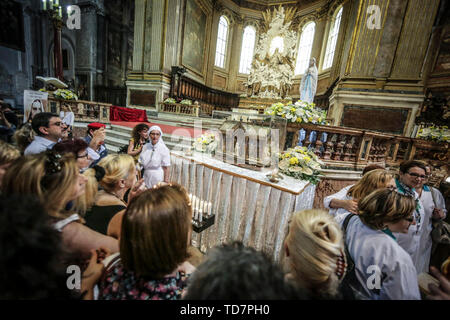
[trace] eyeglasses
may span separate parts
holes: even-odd
[[[57,126],[61,126],[62,124],[62,122],[56,122],[48,125],[50,126],[54,125]]]
[[[424,175],[420,175],[415,173],[410,173],[408,172],[406,173],[413,177],[423,179],[425,179],[429,176]]]
[[[88,158],[89,154],[87,153],[86,153],[82,155],[77,155],[76,159],[77,157],[77,159],[82,158]]]

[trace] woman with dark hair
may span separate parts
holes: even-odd
[[[148,129],[149,131],[149,127],[147,124],[143,123],[138,123],[133,129],[132,133],[132,137],[129,142],[128,151],[127,149],[127,154],[132,156],[134,159],[136,164],[138,162],[139,156],[141,152],[143,147],[147,142],[149,134]]]
[[[89,155],[87,150],[89,145],[82,139],[74,139],[72,140],[66,140],[58,143],[53,146],[52,150],[62,154],[71,153],[75,156],[78,168],[82,171],[86,170],[89,166],[92,160]]]
[[[0,300],[21,299],[67,299],[73,297],[66,284],[67,278],[64,268],[60,261],[62,251],[60,234],[52,227],[49,218],[37,197],[29,195],[1,195],[0,200],[0,253]]]
[[[190,240],[192,212],[186,190],[178,185],[167,185],[153,189],[145,191],[131,201],[123,217],[120,239],[120,256],[110,257],[103,279],[99,284],[99,300],[153,300],[158,299],[169,300],[180,299],[183,291],[186,287],[187,275],[194,271],[194,267],[186,261],[188,257],[188,248]],[[92,291],[92,287],[85,289]],[[96,262],[91,260],[91,264]]]

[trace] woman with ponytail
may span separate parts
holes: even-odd
[[[347,298],[352,298],[339,291],[341,281],[345,275],[346,269],[343,238],[341,229],[331,216],[325,211],[314,209],[300,211],[294,214],[289,224],[289,231],[285,241],[285,266],[288,272],[287,277],[295,283],[301,288],[308,290],[311,296],[317,298]]]
[[[93,203],[92,207],[87,211],[85,217],[86,221],[86,225],[94,230],[103,234],[108,234],[108,226],[115,215],[124,211],[127,207],[127,203],[124,199],[124,194],[130,189],[129,201],[138,192],[139,187],[143,184],[143,179],[136,184],[136,170],[134,160],[131,156],[124,154],[116,154],[114,155],[109,155],[101,160],[94,168],[88,169],[85,174],[89,181],[88,184],[92,186],[92,190],[87,190],[87,194],[90,194],[86,202],[86,207]],[[97,191],[99,184],[102,190]]]

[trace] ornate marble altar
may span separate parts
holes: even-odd
[[[266,176],[267,172],[258,172],[225,163],[201,154],[195,153],[191,156],[187,156],[180,152],[171,151],[171,180],[182,185],[192,194],[205,201],[212,203],[212,211],[215,216],[215,224],[200,233],[193,232],[192,239],[194,245],[204,253],[210,248],[223,243],[238,240],[270,255],[274,261],[280,261],[282,254],[283,242],[287,232],[288,222],[293,212],[305,209],[312,208],[315,192],[315,185],[286,176],[277,183],[270,182]]]
[[[248,96],[264,98],[284,98],[289,96],[289,92],[293,83],[295,57],[296,53],[297,33],[292,23],[293,18],[296,12],[296,8],[289,8],[285,9],[281,6],[272,11],[268,10],[263,14],[264,22],[262,27],[260,39],[256,47],[251,70],[246,84],[248,89]]]

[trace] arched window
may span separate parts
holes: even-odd
[[[303,29],[301,35],[298,49],[298,53],[296,63],[295,74],[303,74],[308,66],[309,66],[309,62],[313,43],[316,23],[310,21]]]
[[[254,28],[248,25],[244,30],[242,44],[241,55],[240,60],[239,73],[248,74],[250,73],[253,56],[255,42],[256,32]]]
[[[228,32],[228,28],[229,24],[227,20],[224,16],[221,16],[219,20],[219,21],[216,50],[215,62],[215,66],[223,68],[225,67],[225,61],[227,42]]]
[[[332,66],[335,50],[340,24],[342,13],[343,8],[341,7],[334,19],[331,26],[328,38],[326,51],[324,60],[324,64],[322,69],[326,69],[331,67]]]

